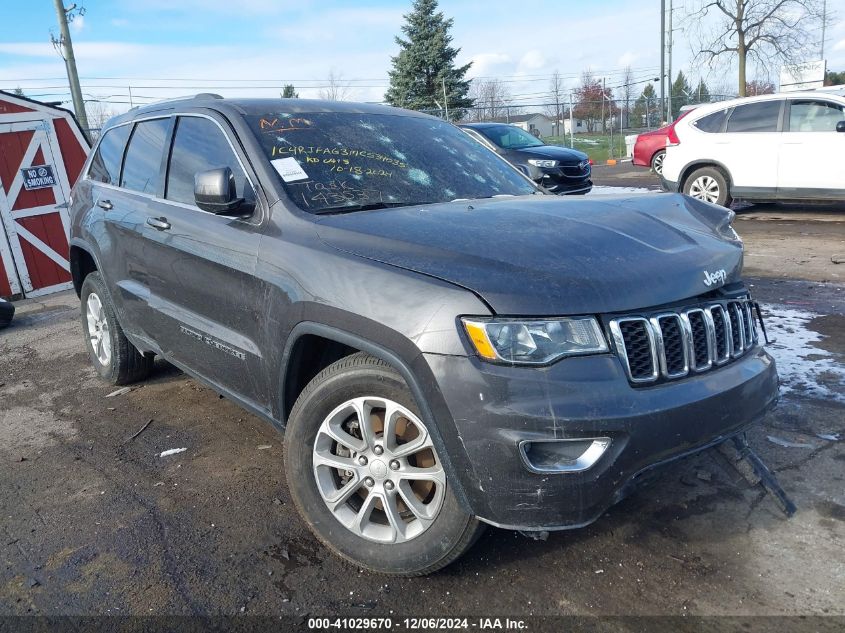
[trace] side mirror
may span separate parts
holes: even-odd
[[[841,121],[839,121],[836,126],[836,132],[845,133],[845,120]]]
[[[223,167],[195,173],[195,203],[201,209],[216,214],[227,214],[238,210],[244,202],[243,198],[237,197],[234,175],[229,167]]]

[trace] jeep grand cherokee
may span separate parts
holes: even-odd
[[[777,391],[776,366],[760,345],[747,289],[740,279],[743,250],[726,209],[677,194],[577,201],[544,194],[530,180],[454,126],[423,114],[363,104],[290,100],[227,100],[204,95],[133,110],[109,122],[72,193],[72,271],[90,360],[103,378],[117,385],[145,378],[158,355],[285,432],[285,468],[292,497],[308,525],[326,546],[358,565],[384,573],[419,575],[444,567],[471,546],[485,524],[523,531],[574,528],[591,522],[622,497],[646,469],[737,435],[774,405]]]

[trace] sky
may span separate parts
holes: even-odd
[[[226,96],[278,96],[283,84],[293,83],[302,98],[315,97],[332,72],[347,86],[350,100],[382,101],[391,59],[399,50],[395,40],[412,0],[77,0],[85,10],[70,25],[85,100],[105,103],[111,112],[121,112],[133,105],[199,92],[216,92]],[[624,68],[631,65],[638,91],[660,72],[660,4],[658,0],[535,0],[531,2],[441,0],[439,9],[454,20],[453,45],[459,48],[458,64],[473,62],[468,77],[502,79],[518,104],[547,103],[550,74],[559,70],[568,89],[577,85],[582,72],[589,69],[610,87],[620,85]],[[22,88],[28,97],[70,103],[64,64],[49,39],[59,31],[52,0],[0,0],[0,89]],[[696,0],[675,0],[677,28],[674,32],[673,73],[682,68],[694,85],[701,76],[711,87],[735,90],[735,80],[728,63],[712,69],[692,61],[691,36],[680,23],[684,6]],[[827,31],[826,56],[830,70],[845,70],[845,0],[826,0],[833,17]],[[756,72],[777,82],[779,68],[763,68]]]

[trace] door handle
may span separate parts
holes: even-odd
[[[113,209],[113,204],[109,201],[111,200],[100,200],[97,202],[97,206],[107,211]]]
[[[150,226],[157,229],[157,230],[162,231],[170,229],[171,227],[170,223],[163,217],[158,218],[147,218],[146,223]]]

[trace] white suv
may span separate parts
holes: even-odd
[[[694,112],[673,124],[668,131],[667,149],[662,174],[664,189],[680,192],[727,207],[735,197],[750,201],[804,200],[845,200],[845,162],[842,158],[845,147],[845,97],[819,92],[796,92],[738,99],[699,106]]]

